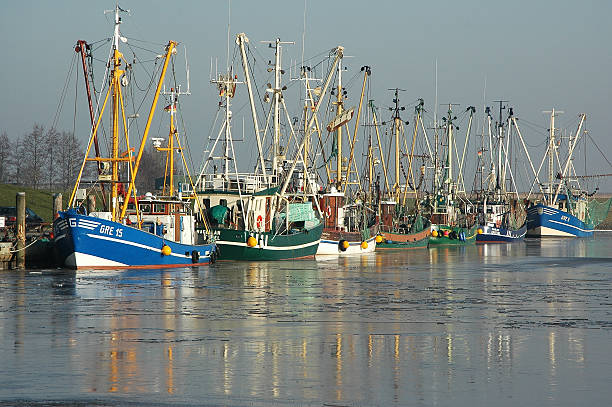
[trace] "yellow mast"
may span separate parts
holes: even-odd
[[[372,100],[370,100],[370,106],[372,110],[374,127],[376,133],[378,146],[380,154],[380,157],[383,168],[383,173],[385,182],[386,190],[390,195],[390,188],[387,171],[386,162],[385,162],[381,139],[374,105]]]
[[[114,51],[113,62],[114,66],[112,80],[113,103],[112,104],[112,148],[111,157],[114,159],[111,161],[112,167],[111,202],[111,212],[113,221],[117,221],[118,193],[119,169],[119,119],[120,101],[118,88],[121,86],[119,82],[122,74],[126,71],[120,69],[121,61],[123,55],[115,47]]]
[[[169,196],[174,196],[174,148],[174,140],[176,136],[178,143],[178,137],[174,122],[174,117],[176,109],[176,103],[177,103],[174,91],[173,87],[171,91],[170,118],[170,126],[168,142],[168,147],[156,147],[157,151],[166,151],[166,169],[164,179],[163,194],[165,194],[166,188],[166,179],[169,178]]]
[[[154,95],[154,99],[149,113],[146,125],[134,166],[134,172],[125,196],[130,196],[134,187],[135,180],[146,143],[151,124],[157,103],[170,58],[175,49],[177,43],[171,40],[166,47],[166,53],[164,59],[164,63],[158,84]],[[127,198],[123,204],[119,218],[122,219],[125,215],[129,201]]]
[[[342,126],[339,126],[336,131],[337,151],[336,185],[341,186],[342,178]],[[338,66],[338,79],[336,109],[336,117],[340,116],[343,111],[343,105],[342,82],[342,66],[341,62]]]
[[[414,155],[415,145],[418,129],[418,124],[420,121],[423,102],[424,101],[420,100],[420,104],[415,109],[417,114],[416,116],[412,141],[411,151],[409,156],[408,169],[408,176],[412,181],[413,191],[415,195],[415,206],[419,207],[418,206],[418,193],[413,171],[412,167]],[[405,205],[408,189],[408,182],[406,182],[402,200],[402,205]]]
[[[364,72],[364,76],[363,80],[362,87],[358,109],[357,116],[353,133],[349,158],[346,177],[344,184],[343,192],[345,192],[349,181],[349,177],[354,156],[354,149],[356,142],[357,130],[358,132],[360,118],[365,91],[367,79],[370,74],[371,74],[371,70],[369,66],[364,66],[360,69]],[[360,187],[361,190],[361,183],[359,183]]]

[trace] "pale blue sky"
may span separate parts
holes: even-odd
[[[419,2],[397,1],[330,1],[308,0],[305,56],[309,57],[343,44],[347,55],[348,77],[352,77],[363,64],[372,66],[373,96],[379,106],[388,105],[392,97],[386,88],[399,87],[407,90],[402,97],[408,105],[421,96],[431,112],[434,107],[434,63],[438,61],[438,101],[459,103],[461,109],[474,104],[481,116],[485,77],[487,82],[487,105],[501,98],[511,102],[517,116],[546,128],[548,118],[540,112],[554,107],[566,111],[559,124],[574,122],[578,113],[585,112],[590,133],[606,153],[612,152],[608,122],[612,89],[612,26],[609,22],[612,11],[612,1],[437,1]],[[3,90],[0,112],[0,131],[7,131],[12,138],[29,131],[35,122],[48,126],[52,121],[76,40],[96,41],[110,36],[112,26],[102,10],[114,7],[113,1],[26,1],[4,2],[0,20],[0,32],[5,44],[5,57],[0,70],[0,84]],[[192,153],[201,149],[217,104],[216,92],[208,82],[210,57],[219,57],[219,65],[225,64],[228,12],[227,1],[146,1],[124,0],[120,5],[131,10],[131,16],[124,17],[123,31],[126,35],[159,43],[174,39],[187,46],[190,60],[192,96],[183,101],[183,113],[192,137]],[[300,58],[304,7],[304,0],[275,1],[232,0],[231,33],[246,32],[267,59],[274,55],[257,42],[277,38],[297,43],[285,49],[285,61]],[[612,168],[599,156],[593,156],[594,172],[612,173]],[[71,107],[66,107],[59,128],[72,129]],[[537,145],[541,134],[525,134]],[[599,185],[611,191],[612,179]],[[357,84],[350,95],[356,101],[359,90]],[[104,46],[97,55],[101,59],[108,50]]]

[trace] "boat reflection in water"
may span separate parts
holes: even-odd
[[[602,251],[592,240],[571,240],[563,250],[527,240],[525,244],[439,248],[424,256],[395,252],[319,261],[310,260],[246,263],[218,263],[209,267],[154,271],[127,271],[109,275],[7,273],[3,279],[0,355],[6,368],[0,374],[0,400],[128,400],[141,404],[178,402],[198,403],[263,406],[278,403],[369,405],[443,404],[452,399],[455,405],[482,405],[493,399],[500,405],[532,404],[579,405],[586,400],[595,405],[605,405],[610,395],[606,372],[612,360],[609,351],[609,307],[604,299],[612,287],[612,276],[601,272],[612,265],[610,258],[590,257]],[[597,243],[612,249],[612,238]]]

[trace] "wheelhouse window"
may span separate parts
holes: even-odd
[[[153,213],[162,214],[166,214],[167,212],[166,204],[160,203],[155,203],[157,204],[153,204]]]

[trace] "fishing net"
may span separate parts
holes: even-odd
[[[509,228],[516,230],[520,228],[525,224],[526,218],[526,212],[524,206],[514,199],[511,204],[511,209],[508,215],[508,224]]]
[[[423,230],[424,228],[424,221],[422,217],[423,216],[417,215],[415,220],[412,224],[410,231],[413,233],[419,232]]]
[[[226,206],[220,205],[216,205],[211,208],[209,212],[212,219],[218,223],[219,224],[223,224],[225,221],[227,217],[228,212],[228,208]]]
[[[587,208],[587,212],[585,222],[588,226],[595,227],[603,222],[608,216],[609,211],[612,204],[612,198],[610,198],[601,202],[595,199],[589,201]]]

